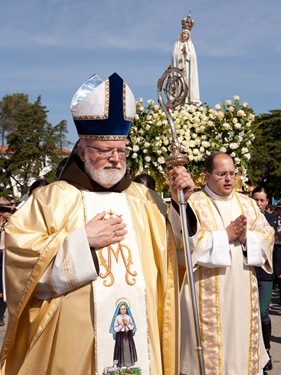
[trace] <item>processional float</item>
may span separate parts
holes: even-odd
[[[170,110],[185,102],[185,100],[188,94],[188,83],[181,69],[169,66],[159,80],[157,85],[158,99],[160,105],[167,117],[172,134],[171,153],[166,160],[166,164],[168,168],[172,168],[176,166],[186,165],[187,161],[187,155],[182,153],[182,148],[179,142],[174,122]],[[204,375],[205,373],[204,369],[203,352],[200,333],[199,317],[195,291],[191,253],[189,243],[188,223],[186,211],[187,203],[184,198],[184,194],[183,190],[179,190],[178,195],[182,232],[187,273],[187,277],[192,305],[193,322],[194,324],[196,339],[196,345],[195,349],[197,353],[200,375]]]

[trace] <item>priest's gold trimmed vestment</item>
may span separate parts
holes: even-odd
[[[138,358],[135,366],[141,370],[143,375],[164,375],[178,374],[177,361],[179,352],[178,337],[178,285],[174,241],[168,224],[144,186],[133,183],[122,193],[82,191],[64,181],[58,181],[43,188],[26,202],[13,217],[7,230],[6,281],[9,322],[2,350],[2,361],[1,374],[11,375],[52,374],[82,375],[93,374],[102,375],[113,363],[114,337],[109,331],[116,304],[124,300],[131,310],[136,326],[134,337]],[[123,215],[128,227],[128,235],[121,244],[98,250],[99,270],[97,274],[84,230],[86,222],[103,209],[110,215]]]

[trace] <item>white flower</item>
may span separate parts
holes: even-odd
[[[254,138],[252,124],[254,117],[247,103],[240,104],[239,96],[234,96],[234,101],[228,100],[216,105],[213,109],[208,107],[191,105],[179,105],[176,110],[170,110],[176,126],[176,130],[182,153],[187,154],[190,170],[197,175],[200,171],[207,156],[216,151],[229,152],[235,159],[235,164],[245,168],[242,182],[247,180],[248,161],[250,157]],[[141,97],[137,104],[137,113],[130,132],[128,145],[133,151],[128,161],[133,174],[143,172],[153,171],[160,185],[167,182],[164,166],[166,156],[171,150],[172,137],[168,121],[163,110],[151,100],[147,100],[147,106],[142,105],[143,100]]]
[[[219,119],[223,119],[224,117],[224,113],[223,112],[219,112],[218,111],[217,116]]]
[[[239,147],[237,143],[230,143],[229,148],[230,146],[230,149],[234,150],[238,148]]]
[[[223,123],[222,127],[226,130],[232,129],[231,128],[231,126],[227,123]]]
[[[241,153],[242,155],[248,153],[248,148],[244,147],[243,147],[241,151]]]
[[[237,116],[242,117],[246,116],[246,112],[245,114],[244,110],[238,110],[237,115]]]
[[[210,146],[210,143],[207,141],[203,141],[202,144],[203,147],[206,148]]]
[[[241,98],[237,95],[235,95],[234,98],[235,101],[239,101],[240,99]]]
[[[199,154],[199,150],[196,148],[194,149],[193,150],[193,155],[198,155]]]
[[[188,157],[189,161],[193,161],[194,159],[193,155],[191,154],[189,154]]]
[[[235,125],[234,123],[234,128],[238,130],[242,128],[242,125],[240,123],[236,123]]]
[[[189,147],[194,148],[196,145],[194,141],[195,140],[190,140],[189,144],[188,145]]]
[[[164,157],[159,157],[157,160],[159,164],[165,164],[165,162],[166,162]]]

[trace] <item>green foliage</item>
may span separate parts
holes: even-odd
[[[272,196],[279,198],[281,195],[281,110],[272,110],[268,113],[257,116],[255,122],[258,127],[256,134],[256,138],[252,154],[251,173],[253,177],[253,185],[266,186]]]
[[[66,141],[67,125],[65,119],[53,127],[47,120],[47,112],[46,107],[41,104],[41,99],[40,95],[34,103],[29,103],[27,95],[21,94],[6,95],[0,103],[0,121],[2,133],[2,142],[5,140],[8,146],[6,154],[1,156],[1,165],[0,184],[2,191],[13,193],[13,185],[15,185],[20,194],[24,195],[28,190],[29,185],[32,180],[42,177],[42,171],[48,171],[53,170],[53,172],[49,172],[49,182],[54,180],[56,167],[61,159],[64,155],[63,146],[65,143],[70,144]]]
[[[2,101],[0,101],[0,123],[1,141],[2,147],[6,142],[6,135],[10,132],[15,129],[16,125],[16,121],[17,115],[21,110],[23,108],[28,104],[28,95],[24,94],[15,94],[11,95],[7,95],[3,97]]]

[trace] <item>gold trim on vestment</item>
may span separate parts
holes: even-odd
[[[259,327],[260,323],[259,308],[259,304],[257,303],[258,299],[258,289],[257,280],[252,271],[250,274],[250,295],[251,301],[250,306],[251,310],[250,335],[249,349],[248,372],[249,375],[254,375],[258,374],[259,370],[259,361],[260,363],[259,354],[259,333],[260,329]]]
[[[104,140],[127,140],[127,135],[84,135],[79,134],[79,138],[84,139]]]

